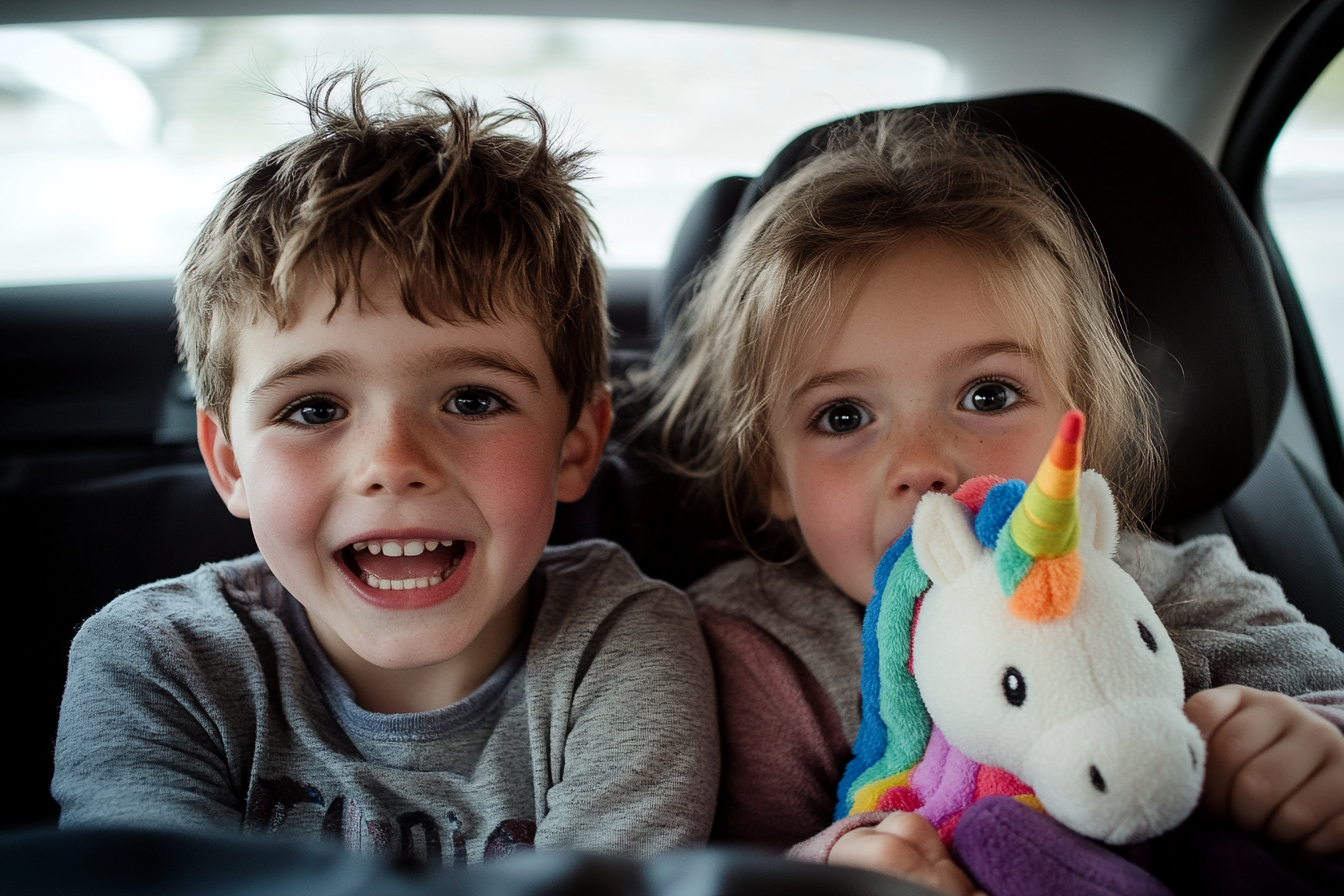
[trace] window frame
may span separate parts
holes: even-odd
[[[1311,0],[1283,27],[1262,58],[1246,88],[1224,145],[1219,167],[1264,242],[1288,327],[1293,351],[1295,379],[1322,454],[1332,488],[1344,496],[1344,441],[1327,378],[1300,299],[1269,222],[1264,201],[1264,187],[1270,153],[1286,122],[1327,66],[1344,50],[1344,0]]]

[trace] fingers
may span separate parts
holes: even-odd
[[[1315,830],[1325,819],[1323,812],[1331,801],[1330,788],[1320,786],[1325,778],[1331,777],[1328,732],[1294,719],[1277,740],[1247,760],[1235,774],[1229,793],[1228,815],[1234,823],[1246,830],[1263,831],[1278,842],[1297,842]],[[1340,784],[1338,780],[1334,782],[1336,791]],[[1329,725],[1320,719],[1321,726]]]
[[[1324,854],[1344,850],[1344,737],[1328,722],[1313,715],[1291,729],[1280,744],[1300,744],[1284,762],[1301,763],[1299,769],[1314,765],[1308,773],[1298,775],[1300,783],[1280,799],[1264,826],[1264,833],[1275,842],[1298,844],[1312,852]]]
[[[1209,741],[1202,805],[1215,817],[1226,817],[1242,829],[1262,834],[1279,843],[1298,844],[1312,852],[1327,853],[1344,849],[1344,737],[1337,728],[1297,701],[1282,695],[1236,686],[1205,691],[1186,702],[1187,714]]]
[[[912,812],[893,812],[886,817],[873,829],[897,838],[910,845],[926,863],[931,864],[950,858],[948,851],[932,824],[925,818]]]
[[[828,863],[877,871],[910,881],[951,896],[981,896],[965,873],[955,864],[929,821],[913,813],[897,812],[886,817],[877,826],[855,829],[842,836],[831,850]]]
[[[1233,685],[1201,692],[1187,700],[1185,713],[1200,730],[1207,743],[1205,779],[1201,803],[1213,817],[1229,817],[1233,803],[1253,798],[1253,805],[1240,805],[1240,823],[1255,824],[1250,830],[1258,830],[1273,807],[1265,805],[1259,789],[1267,783],[1257,774],[1252,774],[1249,792],[1246,787],[1247,779],[1241,780],[1242,788],[1235,800],[1233,789],[1249,763],[1279,740],[1288,728],[1283,706],[1277,706],[1272,698],[1288,698]]]
[[[1230,685],[1201,691],[1189,698],[1184,705],[1185,714],[1198,729],[1205,741],[1209,741],[1218,727],[1237,710],[1241,703],[1246,689],[1236,685]]]
[[[1332,817],[1326,824],[1302,841],[1301,846],[1304,851],[1318,855],[1332,855],[1344,851],[1344,812],[1340,812]]]

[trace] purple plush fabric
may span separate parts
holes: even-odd
[[[1181,826],[1150,841],[1124,848],[1123,853],[1163,881],[1180,896],[1234,896],[1268,894],[1275,896],[1335,896],[1344,892],[1344,854],[1325,857],[1306,855],[1296,848],[1272,843],[1261,837],[1238,829],[1228,823],[1215,821],[1198,811]]]
[[[1150,841],[1112,851],[1010,798],[993,796],[974,804],[962,817],[953,838],[952,853],[961,866],[989,896],[1043,896],[1061,894],[1084,896],[1204,896],[1253,896],[1330,896],[1344,892],[1344,856],[1314,857],[1213,820],[1198,811],[1179,827]]]
[[[952,853],[961,866],[989,896],[1052,896],[1059,893],[1074,896],[1172,896],[1172,891],[1142,868],[1010,797],[990,797],[973,804],[963,815],[953,836]]]
[[[935,725],[924,755],[911,774],[910,785],[924,802],[917,812],[939,829],[953,815],[963,810],[975,800],[976,773],[980,765],[948,743],[941,731]]]

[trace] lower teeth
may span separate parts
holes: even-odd
[[[444,579],[440,576],[434,576],[411,579],[393,580],[381,579],[371,573],[366,575],[365,580],[370,587],[380,590],[410,590],[429,587],[441,583]]]

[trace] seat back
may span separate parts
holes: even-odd
[[[1027,93],[916,107],[926,115],[960,115],[1025,147],[1057,181],[1061,196],[1088,216],[1100,239],[1123,297],[1120,314],[1137,360],[1158,394],[1161,427],[1168,455],[1168,482],[1151,523],[1157,533],[1174,540],[1206,530],[1232,534],[1252,567],[1278,577],[1297,606],[1344,646],[1344,504],[1321,478],[1278,443],[1269,451],[1290,383],[1291,355],[1285,321],[1261,241],[1222,177],[1180,135],[1140,112],[1103,100],[1070,93]],[[715,202],[697,203],[684,229],[691,234],[723,232],[796,167],[821,151],[832,128],[854,123],[847,119],[811,129],[794,140],[744,190],[729,219],[695,219],[716,212]],[[706,259],[674,255],[666,280],[687,283]],[[676,315],[682,304],[670,300],[665,311]]]

